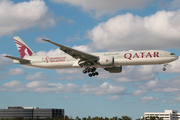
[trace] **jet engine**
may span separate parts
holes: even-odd
[[[113,66],[114,64],[114,57],[108,56],[100,56],[98,62],[101,66]]]
[[[118,67],[105,68],[104,69],[110,73],[121,73],[122,71],[122,66]]]

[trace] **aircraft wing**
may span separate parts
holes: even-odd
[[[20,58],[11,56],[5,55],[7,56],[3,56],[14,60],[17,60],[21,62],[29,62],[30,60]]]
[[[49,42],[61,48],[59,49],[61,50],[68,54],[74,58],[78,59],[78,58],[82,60],[88,60],[89,61],[94,60],[98,60],[99,58],[100,57],[91,54],[80,51],[66,46],[53,42],[49,40],[43,39],[44,41]]]

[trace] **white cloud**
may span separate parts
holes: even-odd
[[[75,45],[73,48],[77,50],[89,53],[93,51],[93,50],[90,46],[86,45],[82,45],[78,46]]]
[[[13,82],[9,82],[5,83],[1,88],[0,86],[0,91],[27,91],[31,92],[46,93],[51,93],[49,92],[56,93],[77,93],[83,95],[107,95],[120,94],[124,92],[125,88],[122,86],[112,85],[106,82],[100,85],[89,85],[85,84],[81,86],[74,84],[70,83],[66,84],[56,83],[50,83],[47,81],[33,81],[26,84],[24,84],[18,81],[11,81]]]
[[[142,96],[146,94],[148,92],[145,90],[137,90],[133,92],[132,95],[135,96]]]
[[[117,82],[128,82],[145,81],[155,79],[155,77],[158,73],[156,66],[152,65],[146,65],[142,66],[123,66],[122,71],[121,73],[109,73],[106,71],[102,69],[100,71],[98,68],[98,72],[101,74],[98,76],[98,78],[103,79],[111,78],[112,81]],[[161,69],[162,69],[161,67],[160,70],[158,71],[162,71]]]
[[[112,85],[106,82],[105,82],[101,85],[90,85],[84,84],[81,89],[80,92],[81,90],[81,94],[87,94],[100,95],[115,94],[120,94],[124,92],[125,88],[122,86],[120,86]]]
[[[44,51],[40,51],[35,54],[43,56],[50,55],[54,55],[67,54],[65,53],[58,48],[57,49],[53,50],[55,49],[52,49],[49,51],[48,52]],[[80,51],[89,53],[90,52],[95,51],[93,50],[87,45],[88,46],[84,45],[79,45],[81,46],[76,46],[72,47],[72,48]]]
[[[25,77],[26,80],[48,80],[49,79],[48,75],[43,75],[43,72],[38,72],[33,75],[31,75],[31,74]]]
[[[64,81],[68,80],[72,81],[76,80],[80,80],[84,78],[84,76],[81,72],[80,74],[76,75],[78,74],[74,74],[68,75],[70,74],[64,74],[55,80],[66,80]],[[86,74],[85,76],[87,76]]]
[[[106,100],[119,100],[123,98],[119,95],[115,95],[117,96],[114,96],[106,98]]]
[[[19,86],[23,85],[22,84],[21,82],[14,80],[15,81],[8,82],[3,85],[5,87],[11,88]]]
[[[151,0],[135,0],[137,1],[131,0],[126,1],[122,0],[97,0],[99,1],[95,0],[90,0],[92,1],[86,0],[50,0],[56,3],[65,3],[82,8],[83,11],[86,12],[87,12],[92,16],[96,18],[97,18],[105,14],[113,14],[117,11],[119,10],[126,9],[144,8],[147,4],[151,2]]]
[[[180,103],[180,97],[170,100],[163,100],[162,103]]]
[[[35,42],[40,43],[48,43],[45,41],[41,39],[50,39],[43,36],[41,36],[37,38],[36,37]]]
[[[63,100],[68,100],[70,98],[67,96],[62,98],[58,98],[56,99]]]
[[[178,0],[173,0],[171,4],[170,3],[169,7],[174,9],[179,8],[180,8],[180,1]]]
[[[166,80],[152,80],[146,83],[140,84],[137,86],[139,89],[146,90],[153,92],[166,93],[171,93],[178,94],[180,90],[179,83],[180,85],[180,80],[179,82],[180,76],[175,76],[173,77],[172,78],[168,80],[164,79]]]
[[[0,87],[0,91],[9,92],[21,92],[25,91],[25,89],[23,83],[22,83],[18,81],[14,80],[15,81],[8,82],[2,85],[4,86]]]
[[[11,68],[8,73],[10,75],[19,75],[26,74],[26,70],[25,72],[22,68],[13,68],[15,69]]]
[[[146,103],[150,101],[158,101],[159,99],[160,98],[155,98],[151,96],[150,97],[144,96],[146,97],[141,98],[141,102]]]
[[[172,73],[180,73],[180,56],[177,60],[172,62],[167,65],[167,71],[165,72]]]
[[[23,1],[25,2],[14,3],[13,1],[7,0],[1,0],[0,3],[0,25],[0,36],[7,35],[19,30],[21,30],[36,26],[38,26],[44,28],[51,27],[49,26],[54,26],[56,23],[54,19],[51,15],[48,14],[48,8],[43,0],[31,0],[28,2]]]
[[[84,75],[82,72],[83,69],[79,68],[68,68],[64,69],[56,69],[56,73],[60,74],[61,76],[55,80],[70,80],[71,81],[83,79],[84,77],[84,76],[88,77],[86,76],[88,75]]]
[[[89,31],[87,37],[91,39],[92,39],[92,44],[95,48],[99,50],[106,49],[110,51],[118,50],[147,49],[162,49],[175,48],[179,48],[180,40],[179,42],[180,36],[180,22],[179,24],[180,16],[180,10],[176,10],[178,11],[172,11],[168,12],[164,11],[159,11],[152,15],[144,17],[142,17],[128,13],[123,15],[119,15],[106,21],[99,24]]]
[[[5,67],[12,64],[13,63],[11,59],[4,57],[5,54],[0,54],[0,70],[4,70]]]
[[[65,73],[69,74],[73,74],[78,73],[76,74],[80,73],[81,74],[83,69],[77,68],[68,68],[66,69],[58,69],[57,68],[56,73],[61,74],[67,74]]]
[[[63,50],[62,52],[58,47],[57,49],[53,50],[55,49],[52,49],[48,52],[44,51],[40,51],[36,53],[37,55],[44,56],[53,55],[57,55],[64,54]]]

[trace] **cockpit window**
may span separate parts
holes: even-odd
[[[173,53],[171,53],[171,55],[176,55]]]

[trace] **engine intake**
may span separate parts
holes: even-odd
[[[122,66],[118,67],[105,68],[104,69],[110,73],[121,73],[122,71]]]

